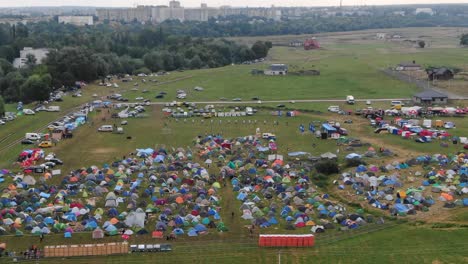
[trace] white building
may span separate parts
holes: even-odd
[[[376,36],[377,39],[385,39],[386,37],[386,33],[377,33]]]
[[[266,75],[287,75],[288,70],[288,66],[284,64],[273,64],[268,68],[270,69],[265,70],[264,73]]]
[[[16,68],[22,68],[26,66],[27,59],[27,55],[31,54],[35,57],[36,61],[36,65],[38,64],[42,64],[44,59],[45,59],[50,51],[51,50],[43,48],[39,49],[34,49],[31,47],[24,47],[20,52],[20,56],[19,58],[15,58],[13,62],[13,66]]]
[[[427,14],[431,15],[431,16],[435,14],[435,12],[430,8],[417,8],[415,12],[416,15],[423,13],[421,14]]]
[[[71,24],[78,26],[93,25],[94,21],[92,16],[59,16],[58,19],[58,23]]]

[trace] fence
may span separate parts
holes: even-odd
[[[85,256],[94,256],[105,255],[122,254],[126,254],[129,252],[129,248],[128,243],[125,242],[121,243],[94,244],[67,245],[45,246],[44,249],[44,257],[62,257]]]

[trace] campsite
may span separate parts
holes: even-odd
[[[47,250],[47,262],[84,261],[91,263],[125,261],[129,263],[158,261],[175,263],[193,261],[197,263],[214,262],[244,263],[250,261],[272,264],[281,254],[286,263],[310,263],[308,258],[317,258],[317,263],[344,262],[352,258],[360,262],[380,261],[392,263],[401,258],[412,258],[409,262],[422,263],[440,260],[459,263],[464,261],[468,198],[468,159],[465,140],[468,135],[467,112],[456,116],[385,116],[371,120],[355,113],[369,107],[366,101],[371,100],[373,109],[391,109],[392,98],[410,102],[418,87],[387,76],[379,68],[397,63],[407,56],[435,61],[440,59],[458,65],[467,58],[454,48],[441,50],[453,44],[455,32],[440,30],[439,34],[452,34],[451,39],[434,38],[431,48],[423,51],[410,49],[402,55],[400,45],[369,39],[375,31],[361,31],[352,35],[335,33],[321,38],[322,49],[306,51],[284,46],[274,47],[266,60],[254,66],[267,68],[272,63],[289,63],[290,71],[302,68],[320,68],[320,76],[251,76],[251,65],[233,65],[220,68],[172,72],[159,76],[131,76],[132,80],[111,77],[111,86],[92,83],[81,89],[80,98],[65,93],[58,112],[40,112],[30,116],[20,116],[1,131],[4,146],[0,148],[0,184],[2,191],[0,202],[0,242],[6,243],[8,251],[19,253],[34,245]],[[73,124],[73,137],[61,139],[45,149],[19,144],[26,134],[49,132],[48,127],[81,110],[85,117],[70,118],[64,125]],[[259,247],[259,235],[305,235],[314,236],[314,247]],[[407,125],[414,119],[420,127],[430,119],[434,128],[439,120],[444,120],[441,129],[448,134],[424,134]],[[101,247],[117,248],[123,243],[124,249],[114,249],[116,256],[98,257],[113,250],[89,251],[93,244],[117,243]],[[466,100],[452,100],[449,107],[466,110]],[[171,250],[139,250],[137,245],[157,245]],[[56,253],[60,245],[68,245],[79,253]],[[344,99],[351,93],[357,100],[350,106]],[[329,99],[333,101],[302,102],[298,99]],[[64,162],[45,167],[47,162],[56,159]],[[327,111],[330,106],[337,106],[343,113]],[[431,139],[428,143],[416,142],[423,136]],[[85,255],[97,255],[92,259],[78,258]],[[401,29],[406,34],[415,34],[411,29]],[[444,128],[447,121],[456,125]],[[375,128],[382,128],[382,133],[375,133]],[[388,259],[388,249],[395,255]],[[256,113],[249,116],[247,107]],[[120,254],[128,247],[129,254]]]

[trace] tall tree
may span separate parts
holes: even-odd
[[[3,117],[5,113],[5,105],[3,97],[0,94],[0,117]]]

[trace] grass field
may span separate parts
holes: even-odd
[[[430,39],[431,45],[425,49],[410,48],[400,43],[385,42],[372,39],[374,31],[322,35],[324,50],[312,51],[286,47],[274,47],[264,64],[226,66],[222,68],[175,72],[165,76],[136,78],[132,82],[124,83],[117,81],[119,88],[90,85],[83,90],[83,98],[66,97],[64,102],[56,103],[64,110],[73,108],[91,100],[94,93],[101,97],[113,93],[120,93],[134,102],[137,96],[157,101],[154,96],[162,91],[168,92],[163,102],[174,100],[177,88],[188,91],[187,101],[211,101],[224,97],[230,100],[236,96],[248,101],[254,96],[266,100],[322,99],[334,98],[344,100],[346,95],[351,94],[358,98],[409,98],[418,88],[387,77],[379,70],[402,61],[414,60],[424,65],[449,65],[463,67],[468,59],[468,54],[460,50],[455,44],[457,30],[442,29]],[[249,222],[230,217],[230,212],[238,211],[240,203],[229,188],[221,188],[221,216],[231,231],[224,233],[211,232],[207,235],[195,238],[182,237],[173,243],[175,252],[75,259],[46,259],[51,263],[67,262],[74,263],[174,263],[277,263],[281,251],[281,263],[466,263],[466,241],[468,217],[464,208],[448,211],[449,216],[436,223],[428,220],[419,222],[408,219],[401,224],[378,231],[366,233],[366,229],[354,236],[336,231],[317,235],[317,247],[308,249],[260,249],[244,227]],[[111,111],[104,109],[91,115],[91,122],[79,128],[72,139],[65,140],[45,152],[55,152],[66,164],[61,169],[65,173],[70,170],[93,165],[101,166],[121,158],[138,148],[172,148],[192,146],[195,136],[209,134],[221,134],[228,138],[255,134],[255,129],[277,134],[279,153],[285,154],[290,151],[305,151],[317,156],[325,152],[336,152],[340,148],[339,161],[348,153],[334,141],[317,139],[309,132],[300,134],[298,125],[331,120],[339,121],[350,133],[350,137],[359,138],[377,148],[384,146],[398,154],[397,159],[404,159],[421,154],[462,152],[462,146],[449,144],[448,148],[442,148],[438,143],[420,144],[391,135],[376,135],[366,119],[355,116],[342,116],[325,111],[330,104],[353,110],[366,106],[361,102],[349,107],[343,103],[284,103],[289,109],[313,110],[317,112],[303,112],[298,118],[274,117],[271,113],[277,104],[255,104],[260,110],[256,116],[248,117],[203,119],[199,118],[175,119],[163,117],[160,106],[146,107],[148,117],[128,119],[124,134],[98,133],[97,128],[104,124],[119,124],[121,120],[110,118]],[[34,116],[23,116],[0,128],[0,141],[6,145],[22,137],[24,133],[42,129],[48,123],[65,114],[63,110],[59,113],[39,113]],[[251,76],[250,71],[254,68],[265,69],[271,62],[290,64],[290,70],[312,69],[321,70],[321,76]],[[83,243],[93,243],[90,233],[76,233],[72,239],[63,239],[63,234],[47,236],[42,245]],[[18,169],[12,163],[25,146],[17,145],[5,151],[0,151],[0,167]],[[11,249],[19,251],[31,243],[38,243],[38,238],[27,235],[23,237],[0,237],[1,242],[6,241]],[[458,126],[451,133],[458,136],[468,136],[468,125],[465,119],[453,119]],[[427,28],[419,31],[402,29],[394,32],[409,36],[427,35]],[[133,236],[130,243],[155,242],[149,236],[139,237]],[[372,102],[375,108],[388,108],[388,102]],[[374,164],[391,161],[384,158],[368,160]],[[122,241],[117,237],[107,237],[103,242]],[[286,41],[294,36],[275,37],[276,41]],[[285,231],[280,228],[260,231],[273,233]],[[192,89],[196,86],[204,87],[204,91],[198,93]],[[50,184],[57,184],[62,180],[58,177],[51,180]],[[354,149],[361,154],[367,147]],[[350,117],[354,124],[343,124]],[[457,105],[466,106],[466,102],[460,100]]]

